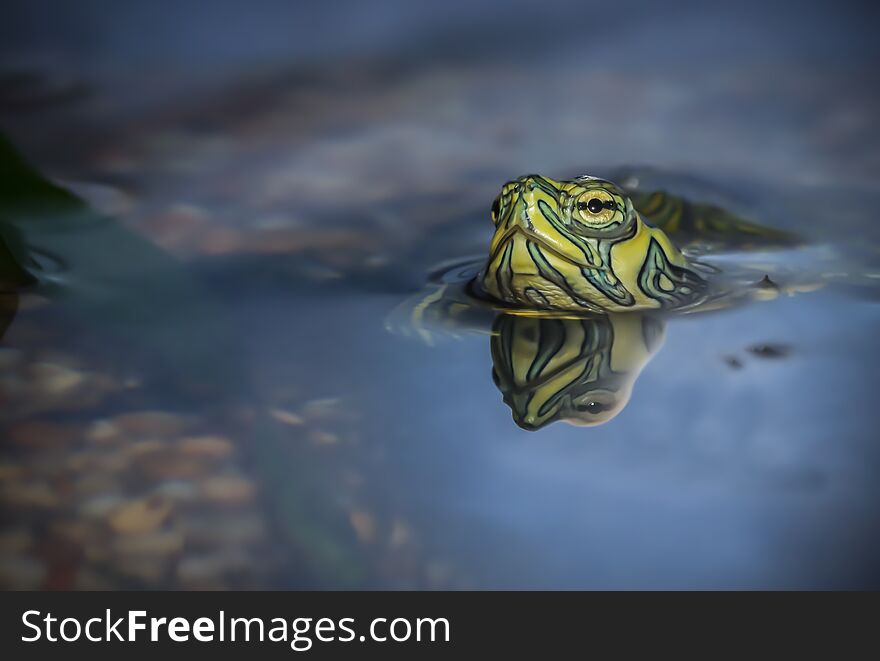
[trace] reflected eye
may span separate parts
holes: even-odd
[[[597,414],[610,408],[611,407],[605,405],[600,402],[595,401],[591,401],[585,403],[579,404],[575,407],[577,411],[582,412],[587,412],[593,414]]]
[[[579,201],[577,205],[578,210],[582,211],[586,210],[593,214],[598,214],[606,207],[606,203],[599,199],[594,197],[587,202]]]
[[[500,211],[500,196],[496,197],[492,204],[491,209],[491,218],[493,222],[497,222]]]

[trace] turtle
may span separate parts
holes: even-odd
[[[811,249],[803,237],[745,219],[717,205],[689,199],[663,190],[645,190],[611,181],[587,174],[563,181],[532,173],[504,183],[489,210],[494,231],[485,256],[459,259],[442,264],[430,274],[425,289],[399,305],[386,322],[390,331],[420,337],[428,343],[467,332],[489,333],[493,380],[519,427],[533,432],[557,420],[584,427],[604,424],[619,414],[627,404],[638,374],[662,346],[667,319],[672,315],[699,313],[816,289],[824,284],[812,272],[771,274],[768,267],[724,262],[723,257],[757,251],[791,251]]]

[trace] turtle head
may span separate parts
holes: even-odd
[[[683,256],[662,231],[643,222],[628,195],[612,182],[589,175],[562,182],[538,175],[528,175],[506,183],[492,205],[491,214],[494,230],[486,264],[478,277],[479,288],[490,297],[517,307],[532,309],[603,312],[678,306],[692,300],[702,281]]]
[[[583,244],[593,242],[597,239],[609,239],[630,233],[636,220],[636,213],[628,196],[615,184],[606,180],[587,176],[568,181],[559,181],[538,175],[527,175],[506,183],[491,205],[491,218],[496,230],[489,251],[495,253],[518,235],[522,235],[575,264],[589,267],[590,263]]]

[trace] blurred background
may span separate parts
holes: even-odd
[[[331,2],[313,6],[290,2],[134,3],[89,0],[80,3],[6,2],[2,31],[3,96],[0,100],[3,124],[33,159],[60,175],[83,179],[85,163],[92,177],[130,177],[144,188],[154,185],[168,195],[168,179],[226,177],[253,196],[297,197],[303,205],[343,196],[355,186],[371,201],[395,189],[429,194],[480,172],[552,171],[621,164],[739,173],[809,184],[829,180],[872,186],[877,178],[876,40],[869,28],[877,14],[871,3],[813,1],[790,3],[618,2],[612,7],[592,2],[446,2],[442,6],[403,2]],[[186,179],[189,196],[220,194]],[[492,178],[479,193],[484,199],[498,183]]]
[[[876,587],[880,578],[876,430],[876,295],[823,293],[669,327],[666,345],[646,370],[626,412],[599,430],[556,426],[534,435],[516,429],[492,384],[486,337],[433,349],[402,341],[384,331],[385,318],[441,260],[483,253],[489,234],[488,207],[503,181],[530,171],[558,177],[639,166],[775,226],[801,232],[817,241],[859,243],[859,276],[876,277],[880,159],[877,8],[866,2],[525,2],[139,2],[10,2],[0,10],[0,130],[37,172],[83,198],[97,218],[113,218],[113,231],[45,238],[53,286],[68,293],[66,307],[43,289],[22,293],[0,349],[2,460],[0,586],[19,589],[308,587],[479,588],[686,587]],[[792,347],[785,361],[741,357],[744,347],[771,340]]]

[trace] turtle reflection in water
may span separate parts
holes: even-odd
[[[721,269],[692,255],[711,256],[711,250],[779,249],[797,244],[795,236],[746,221],[716,206],[693,202],[659,191],[627,191],[609,181],[587,176],[565,182],[531,174],[506,183],[490,208],[494,231],[487,259],[460,262],[433,280],[429,291],[404,304],[389,324],[393,330],[414,331],[430,342],[441,334],[458,334],[463,330],[490,331],[494,381],[519,426],[533,431],[559,419],[581,427],[602,424],[617,416],[628,403],[636,378],[661,345],[667,316],[731,307],[750,300],[772,298],[781,290],[765,272],[743,267]],[[680,239],[684,252],[669,237]]]
[[[491,339],[493,381],[501,392],[505,403],[511,408],[515,422],[524,429],[536,430],[555,420],[562,420],[578,426],[599,425],[615,417],[627,403],[637,376],[660,346],[664,335],[664,322],[659,318],[637,313],[629,314],[613,313],[603,317],[579,319],[529,317],[501,314],[496,318]]]

